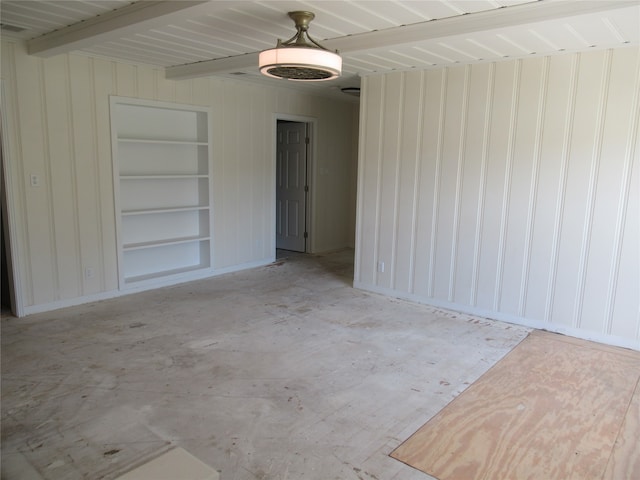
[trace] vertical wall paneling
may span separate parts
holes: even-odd
[[[62,56],[46,60],[47,66],[43,79],[43,91],[45,106],[45,119],[47,131],[47,139],[46,148],[48,156],[49,175],[51,187],[51,209],[54,240],[53,246],[54,252],[52,257],[57,277],[56,298],[72,297],[80,295],[79,260],[78,256],[80,247],[77,240],[77,202],[75,184],[74,157],[69,90],[69,73],[67,57]]]
[[[395,138],[395,150],[394,154],[395,160],[393,175],[394,180],[393,195],[393,216],[389,223],[390,237],[390,255],[386,257],[390,259],[389,271],[390,273],[389,283],[391,288],[395,288],[398,269],[398,232],[400,212],[404,209],[400,207],[400,186],[402,167],[402,160],[406,154],[403,150],[402,137],[402,133],[408,131],[409,118],[407,118],[410,114],[405,103],[405,74],[400,72],[398,80],[398,85],[390,85],[390,87],[397,90],[397,95],[387,95],[388,102],[396,103],[398,110],[398,117],[394,118],[396,131]]]
[[[352,136],[350,146],[350,155],[351,159],[350,163],[349,180],[350,188],[349,186],[350,195],[349,199],[350,211],[350,215],[348,221],[348,243],[350,248],[355,249],[357,202],[357,181],[358,161],[357,154],[360,140],[358,134]],[[359,117],[360,111],[359,106],[356,108],[352,108],[350,117],[351,119],[351,128],[353,132],[359,132]]]
[[[383,118],[385,87],[385,76],[378,76],[365,79],[365,91],[371,92],[365,114],[362,120],[365,139],[361,152],[359,166],[359,175],[361,179],[358,195],[361,200],[359,203],[358,214],[360,218],[360,225],[362,253],[367,260],[360,264],[359,277],[362,280],[377,282],[378,243],[380,200],[381,167],[382,159]]]
[[[407,291],[414,294],[414,284],[416,264],[416,245],[418,238],[418,212],[420,197],[419,183],[421,175],[421,154],[423,147],[423,141],[424,121],[425,115],[424,111],[425,95],[425,73],[421,72],[418,85],[419,95],[417,99],[417,107],[415,126],[417,130],[414,135],[415,150],[413,161],[413,185],[411,191],[411,232],[412,232],[407,254],[410,258],[409,262]],[[409,96],[412,102],[416,100]],[[413,92],[413,89],[408,90]]]
[[[318,208],[328,212],[313,212],[315,250],[319,251],[347,247],[349,236],[349,172],[353,165],[354,113],[357,106],[349,101],[311,95],[285,88],[263,86],[213,77],[180,81],[166,80],[163,70],[86,56],[62,55],[47,59],[28,56],[23,43],[2,39],[2,76],[6,100],[2,107],[7,120],[6,133],[11,149],[6,159],[12,188],[8,202],[17,225],[10,234],[19,236],[14,252],[23,313],[28,314],[119,295],[118,281],[116,225],[109,102],[110,95],[193,105],[211,108],[212,167],[210,191],[214,199],[212,238],[215,253],[211,268],[200,274],[211,275],[268,263],[275,258],[274,194],[273,119],[275,114],[303,115],[316,119],[318,152],[314,159],[319,174],[317,180]],[[31,186],[32,176],[40,182]]]
[[[134,65],[118,63],[114,63],[116,94],[120,96],[133,97],[137,97],[138,92],[137,89],[138,85],[137,80],[137,67]]]
[[[76,135],[81,135],[83,132],[75,130],[78,126],[74,117],[73,100],[73,94],[78,95],[82,88],[74,91],[72,87],[72,80],[75,75],[81,75],[80,69],[76,69],[72,72],[70,57],[65,57],[66,79],[66,89],[65,96],[67,103],[67,124],[69,125],[67,137],[69,145],[69,172],[71,188],[71,201],[73,206],[78,206],[78,208],[73,208],[72,231],[74,237],[75,269],[76,267],[75,277],[79,280],[74,294],[78,296],[83,294],[83,281],[84,275],[82,262],[83,254],[83,246],[80,233],[80,213],[79,188],[78,175],[78,150],[80,147],[76,145]],[[88,174],[82,176],[90,181],[92,176],[89,171]],[[81,142],[83,146],[86,145],[84,137]],[[85,156],[83,164],[89,160]],[[84,85],[88,84],[85,79]],[[88,134],[87,138],[92,138]]]
[[[463,123],[465,113],[462,108],[465,103],[466,67],[450,69],[448,76],[448,85],[443,132],[442,159],[439,190],[446,194],[439,196],[437,213],[439,220],[435,245],[434,280],[434,295],[439,298],[448,299],[451,292],[450,287],[454,272],[451,271],[452,257],[454,250],[456,205],[457,201],[460,154],[460,127]]]
[[[568,168],[562,219],[562,234],[560,238],[553,321],[567,324],[574,328],[578,328],[581,320],[576,314],[576,310],[580,308],[578,304],[582,265],[586,258],[582,255],[581,248],[585,241],[590,206],[588,202],[592,173],[591,168],[596,141],[596,134],[598,127],[599,99],[602,85],[602,73],[605,51],[601,51],[588,54],[580,54],[580,68],[576,85],[576,95],[575,116],[573,122],[571,153],[568,159]]]
[[[597,108],[595,116],[593,136],[594,140],[591,154],[588,160],[589,168],[587,192],[585,200],[586,208],[580,248],[580,257],[573,323],[574,326],[583,326],[591,329],[598,328],[598,325],[583,325],[583,311],[585,287],[587,274],[593,273],[600,276],[606,275],[606,267],[600,271],[594,257],[590,259],[590,248],[593,237],[592,232],[593,228],[595,204],[600,166],[600,159],[602,154],[605,123],[606,107],[609,100],[609,80],[611,73],[611,51],[605,51],[602,60],[601,74],[599,80],[598,89],[593,98]],[[600,304],[591,314],[597,314],[601,323],[605,313],[604,304]],[[604,239],[602,250],[609,250],[609,239],[605,239],[603,233],[597,237]],[[604,263],[608,263],[609,259],[606,259]]]
[[[460,120],[458,138],[455,179],[455,197],[453,207],[453,222],[451,235],[450,272],[448,291],[448,300],[453,302],[455,295],[455,288],[457,276],[459,243],[460,237],[461,198],[463,187],[463,172],[466,154],[466,148],[469,107],[469,88],[471,70],[471,66],[465,66],[464,73],[462,91],[461,97],[462,101],[460,108]]]
[[[155,82],[155,99],[169,102],[174,101],[175,97],[176,82],[166,79],[162,72],[155,71],[155,76],[154,74]]]
[[[518,120],[518,114],[520,86],[520,73],[522,66],[522,60],[516,60],[513,78],[513,84],[511,88],[512,95],[510,109],[509,129],[507,135],[507,142],[506,161],[504,175],[504,183],[502,187],[502,202],[500,216],[500,239],[498,245],[498,260],[496,269],[495,286],[495,290],[493,300],[493,310],[500,310],[502,307],[502,298],[507,236],[507,218],[509,214],[509,204],[511,197],[512,176],[514,157],[516,127]]]
[[[137,70],[136,79],[136,85],[135,90],[137,98],[147,99],[149,100],[158,99],[156,84],[156,78],[160,72],[156,70],[142,68]]]
[[[530,216],[527,233],[527,246],[528,258],[524,264],[521,292],[519,316],[547,319],[546,310],[549,291],[547,285],[553,260],[552,252],[555,233],[554,216],[549,212],[554,212],[557,206],[559,185],[558,179],[564,162],[561,154],[566,124],[565,117],[569,95],[569,81],[571,77],[571,63],[565,61],[560,57],[549,57],[545,63],[546,70],[543,75],[540,96],[541,101],[540,106],[544,108],[544,114],[540,120],[538,132],[540,136],[535,142],[535,172],[532,178],[530,197],[531,201],[528,211]]]
[[[95,118],[95,110],[91,95],[89,72],[89,57],[74,56],[67,59],[68,75],[69,81],[67,85],[68,91],[67,95],[70,100],[69,118],[72,156],[73,161],[71,171],[74,187],[74,200],[78,205],[76,223],[75,221],[78,261],[78,270],[76,274],[80,279],[80,292],[84,295],[98,291],[95,287],[96,281],[100,274],[95,272],[98,268],[96,260],[100,257],[99,250],[95,247],[99,244],[97,225],[91,218],[98,209],[99,205],[96,201],[95,144],[95,127],[91,124]]]
[[[605,318],[604,333],[625,336],[635,336],[640,338],[640,308],[638,308],[635,329],[630,322],[617,320],[621,317],[618,312],[632,311],[640,294],[640,205],[640,59],[634,58],[626,50],[615,52],[613,60],[611,94],[607,115],[608,118],[624,115],[624,108],[629,105],[627,130],[617,143],[625,150],[621,161],[619,183],[614,183],[611,187],[612,192],[620,191],[617,198],[613,195],[616,212],[613,228],[610,269],[607,275],[607,302],[605,308]],[[627,78],[636,78],[631,99],[625,91],[623,81]],[[608,163],[614,153],[603,149],[603,154]],[[637,288],[619,289],[617,285],[634,285]],[[609,135],[623,135],[619,129],[613,129]]]
[[[44,179],[44,190],[46,197],[44,204],[47,211],[46,217],[48,220],[45,224],[48,228],[48,243],[43,251],[49,251],[47,259],[52,277],[51,287],[48,292],[50,299],[58,298],[59,292],[59,278],[58,265],[55,261],[57,252],[57,237],[55,231],[54,202],[54,197],[53,190],[55,185],[53,176],[52,157],[52,151],[49,143],[51,136],[49,132],[49,108],[46,101],[47,97],[45,89],[48,82],[43,64],[40,61],[36,66],[36,77],[39,81],[38,93],[40,102],[36,111],[42,111],[40,147],[43,165],[40,171],[41,175]],[[42,291],[38,286],[34,285],[34,291]],[[42,205],[42,198],[33,200]],[[43,280],[34,275],[34,280],[38,281]],[[40,267],[36,261],[33,266]],[[59,123],[54,120],[54,125],[59,125]]]
[[[487,183],[488,162],[492,120],[492,112],[495,84],[495,64],[490,64],[486,86],[486,99],[484,113],[481,148],[480,172],[478,181],[479,185],[477,199],[473,254],[473,266],[471,274],[471,287],[469,304],[476,307],[477,302],[478,286],[480,267],[480,261],[484,228],[484,217]]]
[[[380,106],[379,125],[378,129],[379,135],[377,141],[375,142],[376,146],[375,165],[376,165],[375,178],[376,184],[375,197],[375,227],[373,231],[374,253],[375,251],[374,262],[374,273],[375,281],[378,282],[378,276],[380,257],[379,246],[380,240],[381,218],[381,190],[383,165],[384,127],[384,108],[386,100],[387,88],[387,77],[381,77],[382,87],[380,90]]]
[[[568,166],[571,149],[573,134],[573,127],[575,116],[577,84],[580,65],[580,55],[578,54],[572,58],[569,88],[569,100],[564,118],[565,120],[563,141],[560,154],[560,159],[561,169],[558,178],[558,192],[556,202],[554,217],[553,242],[551,253],[551,266],[549,271],[549,275],[547,293],[547,300],[545,310],[545,320],[552,323],[554,316],[554,307],[556,296],[557,275],[560,251],[560,241],[564,228],[562,221],[564,214],[564,200],[566,196],[566,189],[568,174]]]
[[[83,122],[84,128],[89,130],[88,136],[92,149],[86,151],[87,163],[91,165],[91,173],[93,181],[84,183],[85,194],[87,198],[87,204],[91,208],[85,210],[84,218],[91,217],[95,218],[93,225],[94,231],[92,232],[95,236],[93,241],[89,241],[87,258],[83,259],[83,266],[94,268],[95,278],[86,280],[85,288],[83,294],[95,293],[105,289],[105,260],[102,254],[104,250],[103,211],[100,207],[101,203],[100,160],[100,147],[97,123],[97,114],[95,64],[93,59],[87,58],[85,66],[86,84],[85,105],[76,103],[75,108],[90,117]],[[87,113],[86,107],[87,103],[90,107]],[[92,198],[90,202],[89,197],[92,191]]]
[[[356,286],[422,302],[638,349],[640,345],[638,318],[640,282],[640,205],[638,137],[639,122],[640,52],[630,47],[434,70],[367,76],[363,92],[359,184]],[[391,272],[376,272],[377,265],[396,249]],[[411,107],[407,99],[421,100]]]
[[[532,163],[528,199],[526,223],[524,238],[524,244],[519,297],[517,315],[523,317],[526,308],[527,296],[529,289],[529,275],[530,271],[534,224],[537,202],[537,194],[539,186],[539,174],[544,130],[543,129],[548,93],[549,58],[544,58],[541,71],[541,76],[537,98],[537,113],[535,118],[534,135],[531,156]]]
[[[359,108],[358,143],[357,175],[356,180],[356,190],[355,233],[355,246],[357,249],[354,258],[354,283],[358,284],[363,281],[363,271],[364,265],[363,258],[366,254],[367,250],[365,246],[366,241],[365,232],[363,227],[364,221],[362,216],[365,211],[364,204],[364,193],[366,189],[364,181],[365,180],[364,171],[368,172],[371,170],[364,164],[366,157],[364,151],[366,145],[369,143],[367,133],[369,122],[368,105],[371,101],[371,97],[367,94],[369,87],[369,79],[373,77],[364,77],[361,81],[361,97],[369,99],[369,101],[360,101]],[[371,263],[370,256],[367,264]]]
[[[434,255],[435,223],[433,217],[438,213],[435,207],[437,203],[441,154],[442,119],[444,114],[444,95],[446,70],[426,71],[421,74],[422,80],[422,102],[419,138],[420,149],[417,153],[418,166],[416,165],[417,176],[415,184],[417,189],[415,214],[416,218],[414,238],[412,244],[415,251],[412,255],[414,266],[411,279],[412,293],[419,295],[428,295],[433,283],[433,259]],[[426,275],[430,281],[425,283],[418,280]]]
[[[546,106],[548,59],[541,58],[523,63],[521,73],[518,121],[514,146],[514,161],[511,173],[511,194],[509,202],[510,213],[505,256],[508,260],[505,264],[502,294],[502,309],[521,316],[524,309],[528,287],[531,245],[540,159],[538,154],[543,135],[542,120]]]
[[[192,89],[193,81],[178,81],[174,82],[175,88],[175,102],[178,103],[189,104],[193,102]],[[162,73],[159,71],[155,71],[159,74]]]
[[[112,64],[106,60],[96,59],[91,59],[91,83],[90,87],[93,93],[95,116],[94,120],[96,144],[98,206],[94,216],[100,236],[97,246],[101,252],[97,263],[102,267],[97,273],[100,279],[100,291],[108,291],[118,288],[117,248],[116,235],[116,224],[114,198],[114,190],[111,150],[111,136],[109,96],[115,92],[115,87]]]
[[[17,129],[10,127],[20,125],[19,113],[14,109],[6,109],[9,102],[7,90],[17,92],[16,84],[17,82],[15,70],[9,75],[0,81],[0,96],[2,131],[2,138],[3,176],[4,184],[0,187],[5,189],[6,211],[7,219],[5,223],[10,229],[5,234],[9,240],[11,272],[13,274],[14,296],[14,303],[12,307],[18,316],[24,315],[24,308],[25,300],[33,297],[30,276],[31,269],[30,260],[23,248],[28,237],[26,222],[20,222],[18,212],[24,211],[25,197],[25,184],[23,180],[25,176],[21,166],[8,161],[14,155],[20,158],[22,154],[21,144],[17,135]],[[15,65],[15,51],[12,44],[0,57],[1,69],[7,71],[9,65]],[[24,269],[18,269],[18,265],[25,265]]]
[[[381,143],[379,187],[378,199],[380,210],[380,219],[376,235],[378,239],[378,261],[384,263],[384,270],[378,267],[378,279],[386,288],[392,288],[395,247],[394,239],[396,234],[394,230],[396,218],[398,178],[398,156],[400,123],[402,123],[402,73],[397,73],[386,76],[383,106],[385,112],[382,117],[382,129],[384,133]]]
[[[482,170],[484,142],[488,128],[473,128],[472,125],[486,125],[484,121],[487,113],[488,86],[490,82],[492,64],[486,64],[479,68],[467,68],[465,74],[465,88],[464,123],[460,127],[461,135],[460,154],[458,164],[458,190],[456,194],[456,212],[455,222],[456,240],[454,244],[455,250],[453,265],[454,265],[452,279],[450,283],[450,298],[454,301],[471,302],[474,295],[473,279],[474,265],[477,257],[476,238],[480,225],[478,219],[478,198],[482,189]]]
[[[477,286],[475,298],[476,306],[489,311],[493,310],[496,299],[495,293],[500,264],[501,242],[503,227],[502,213],[504,204],[504,182],[509,160],[510,133],[512,129],[513,110],[511,106],[514,100],[513,89],[514,83],[518,73],[518,62],[500,62],[495,65],[493,94],[490,106],[490,117],[491,123],[488,133],[488,137],[484,203],[482,217],[482,237],[478,261]]]

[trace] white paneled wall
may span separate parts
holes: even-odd
[[[361,109],[355,286],[366,289],[504,320],[640,349],[639,167],[640,55],[635,47],[611,50],[477,65],[446,69],[365,77]]]
[[[311,242],[315,251],[326,251],[350,245],[350,201],[355,183],[352,172],[357,153],[352,138],[357,135],[353,120],[358,105],[278,88],[211,78],[177,81],[166,80],[162,70],[76,55],[60,55],[45,60],[27,55],[22,44],[2,39],[2,77],[5,96],[3,135],[7,150],[6,165],[10,214],[20,312],[26,314],[117,294],[118,284],[109,107],[109,94],[212,107],[213,132],[214,258],[211,274],[270,262],[275,255],[275,132],[276,114],[298,115],[315,118],[318,130],[313,164],[315,199]],[[32,174],[40,180],[40,186],[31,186]],[[94,270],[91,279],[85,273],[88,266]]]

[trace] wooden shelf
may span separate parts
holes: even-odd
[[[125,216],[136,215],[161,214],[164,213],[185,212],[198,211],[203,210],[207,210],[211,207],[207,206],[188,206],[186,207],[158,208],[156,209],[147,209],[125,210],[121,211],[121,215]]]
[[[206,108],[119,97],[111,97],[115,189],[116,193],[120,287],[124,288],[149,280],[159,280],[177,275],[210,268],[212,255],[211,226],[212,203],[209,127],[210,111]]]
[[[125,279],[125,283],[131,285],[140,283],[146,281],[153,280],[186,273],[198,271],[208,267],[208,264],[201,264],[188,266],[182,268],[164,271],[163,272],[137,276],[133,277],[129,277]]]
[[[121,175],[120,180],[155,180],[162,179],[160,180],[173,179],[189,179],[208,178],[208,175],[202,174],[155,174],[153,175]]]
[[[123,244],[123,251],[130,251],[140,249],[144,249],[157,247],[187,243],[197,242],[205,240],[210,240],[210,237],[206,236],[195,236],[191,237],[186,237],[152,241],[132,244]]]
[[[208,142],[204,142],[196,140],[174,140],[162,139],[140,138],[129,138],[119,137],[118,140],[119,142],[140,143],[162,144],[169,145],[189,145],[204,146],[208,146]]]

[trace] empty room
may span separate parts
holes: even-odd
[[[0,103],[2,176],[1,480],[298,480],[640,479],[640,60],[640,4],[635,0],[407,0],[299,1],[3,0],[0,6],[1,40]]]

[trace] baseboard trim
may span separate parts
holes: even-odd
[[[438,308],[455,311],[467,314],[541,330],[557,333],[573,337],[618,347],[626,348],[640,351],[640,341],[586,330],[503,313],[431,298],[427,298],[414,294],[406,293],[387,288],[369,285],[358,281],[354,281],[354,288],[391,297],[405,300]]]
[[[173,277],[169,279],[158,279],[154,281],[141,283],[140,285],[134,285],[118,290],[114,290],[41,304],[23,307],[21,317],[52,311],[74,306],[106,300],[132,294],[155,289],[162,288],[218,276],[229,273],[261,267],[271,264],[275,261],[275,257],[267,259],[251,262],[215,269],[203,270]]]

